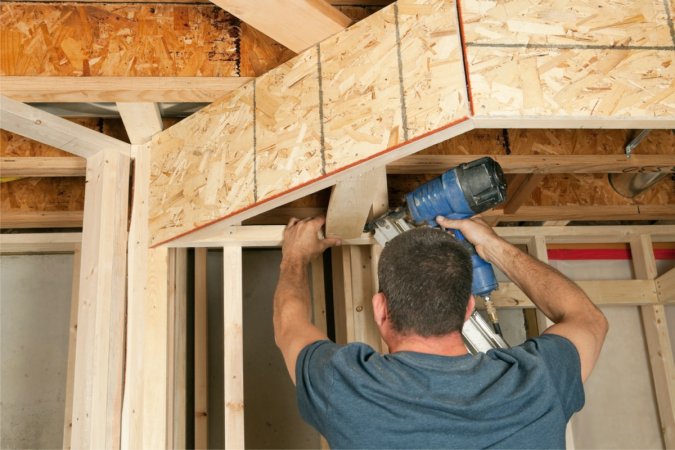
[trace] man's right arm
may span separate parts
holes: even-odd
[[[554,324],[543,332],[562,336],[570,340],[575,346],[580,356],[582,377],[583,382],[588,378],[599,356],[608,328],[607,320],[600,310],[593,304],[581,288],[555,269],[524,253],[495,234],[491,227],[479,220],[450,220],[443,218],[437,218],[438,223],[445,228],[459,229],[469,241],[473,243],[479,255],[484,259],[494,264],[512,280]]]

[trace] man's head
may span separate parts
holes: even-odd
[[[387,316],[394,332],[403,335],[415,334],[426,337],[445,335],[461,329],[465,319],[467,304],[471,295],[472,273],[472,264],[469,254],[455,238],[442,230],[430,228],[416,228],[400,235],[388,242],[381,254],[378,270],[380,289],[386,298],[387,308]]]

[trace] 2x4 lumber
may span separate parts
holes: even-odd
[[[517,127],[531,126],[577,128],[673,128],[675,108],[672,102],[675,69],[669,64],[675,45],[669,22],[670,13],[668,3],[655,3],[653,8],[646,10],[638,2],[628,5],[618,2],[580,5],[572,15],[568,14],[568,5],[551,0],[510,4],[508,9],[499,3],[463,2],[461,14],[464,28],[467,68],[477,127],[506,126],[515,122]]]
[[[130,154],[130,146],[124,142],[82,126],[7,97],[3,95],[0,99],[0,128],[85,158],[93,156],[102,150],[111,150],[127,156]]]
[[[194,253],[195,257],[194,270],[195,274],[194,309],[195,318],[194,327],[195,332],[194,341],[194,366],[195,370],[194,379],[194,428],[195,450],[208,449],[208,322],[207,299],[207,248],[195,248]]]
[[[517,174],[592,173],[659,172],[671,173],[675,164],[675,158],[671,155],[655,155],[635,154],[628,158],[623,155],[610,155],[604,154],[588,155],[472,155],[413,155],[402,158],[387,165],[387,173],[392,174],[439,174],[462,163],[470,162],[483,156],[489,156],[497,161],[506,174]]]
[[[675,225],[646,225],[610,226],[564,226],[536,227],[498,227],[494,229],[497,234],[514,244],[528,244],[533,236],[544,236],[547,242],[552,244],[619,243],[629,242],[634,236],[649,235],[654,242],[675,242]],[[226,233],[218,237],[203,240],[194,244],[198,247],[215,247],[231,245],[239,245],[245,247],[276,247],[281,246],[285,225],[246,225],[229,227]],[[370,245],[376,242],[370,234],[364,233],[358,238],[344,241],[343,245]]]
[[[675,303],[675,268],[673,268],[656,279],[656,286],[659,299],[659,302],[664,303]]]
[[[79,157],[0,157],[0,177],[81,177],[85,176],[86,166],[86,159]]]
[[[74,385],[75,362],[77,339],[77,329],[79,294],[79,285],[81,273],[81,251],[79,243],[73,253],[73,262],[71,292],[71,303],[69,329],[68,352],[68,358],[66,379],[64,417],[63,436],[63,441],[62,445],[63,449],[70,449],[71,443],[73,399]]]
[[[75,448],[116,448],[120,446],[124,356],[124,337],[126,297],[125,293],[127,240],[127,219],[130,163],[129,157],[114,149],[105,149],[88,159],[81,264],[81,275],[79,288],[78,325],[76,352],[71,446]]]
[[[627,306],[656,305],[659,301],[657,296],[655,284],[652,280],[585,280],[576,282],[587,294],[596,305],[603,306]],[[498,290],[494,291],[491,297],[497,308],[535,308],[534,303],[513,283],[508,282],[499,284]]]
[[[78,251],[82,240],[82,233],[31,233],[9,234],[4,233],[0,234],[0,254],[16,254],[39,253],[52,253],[73,252]]]
[[[497,217],[502,222],[525,221],[568,220],[595,221],[608,220],[658,220],[675,218],[675,208],[671,205],[598,205],[594,206],[582,205],[538,206],[530,206],[526,205],[518,208],[516,212],[509,214],[497,209],[491,210],[481,214],[484,219]]]
[[[64,102],[168,102],[172,103],[193,102],[213,102],[228,92],[232,91],[251,81],[251,77],[150,77],[126,77],[104,76],[87,77],[71,76],[0,76],[0,82],[4,95],[20,102],[51,103]]]
[[[675,447],[675,364],[669,334],[664,305],[648,305],[640,308],[655,393],[659,414],[664,443],[666,448]],[[632,238],[630,242],[635,278],[643,280],[654,280],[657,275],[656,265],[651,240],[648,235],[640,235]]]
[[[260,0],[254,3],[244,0],[211,0],[217,5],[291,50],[298,53],[342,30],[350,24],[351,20],[341,12],[323,0],[307,0],[300,2],[292,0]]]
[[[156,134],[162,131],[163,125],[161,116],[158,104],[154,103],[126,102],[118,102],[117,107],[131,143],[134,144],[143,144],[147,142]]]
[[[336,236],[347,239],[355,238],[361,235],[369,215],[375,197],[378,180],[374,172],[370,171],[337,183],[332,190],[326,216],[326,236]]]
[[[5,229],[21,229],[44,228],[82,228],[84,215],[83,211],[32,211],[11,210],[0,213],[0,228]]]
[[[527,174],[513,194],[510,198],[508,198],[503,210],[505,214],[515,214],[521,206],[531,197],[533,191],[537,188],[544,176],[541,174]]]
[[[224,387],[225,429],[225,448],[244,449],[244,407],[243,328],[242,313],[243,293],[242,246],[228,246],[223,248],[224,306]]]
[[[165,131],[153,140],[153,158],[151,222],[154,246],[196,231],[189,239],[197,240],[257,214],[334,184],[348,177],[385,164],[471,129],[456,12],[454,2],[436,0],[401,0],[322,42]],[[215,171],[213,176],[204,173],[205,166]],[[218,223],[207,231],[195,230]],[[221,139],[225,132],[231,139]]]
[[[327,333],[326,302],[324,268],[323,255],[319,255],[310,262],[312,304],[313,318],[313,322],[315,326],[325,333]]]

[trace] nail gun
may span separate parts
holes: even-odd
[[[389,240],[402,233],[417,226],[439,227],[435,220],[438,215],[454,219],[468,218],[500,204],[506,200],[506,184],[503,172],[498,163],[489,156],[458,166],[429,181],[406,195],[404,206],[394,209],[375,219],[366,225],[366,231],[374,231],[374,237],[383,248]],[[453,230],[454,235],[470,253],[473,267],[472,294],[484,298],[488,315],[493,325],[494,331],[475,309],[470,318],[464,325],[462,332],[465,343],[472,353],[484,352],[492,348],[504,348],[508,347],[502,336],[495,307],[490,298],[491,292],[498,288],[498,284],[492,266],[478,255],[473,245],[466,240],[458,230]]]

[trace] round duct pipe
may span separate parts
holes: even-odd
[[[610,173],[608,176],[609,182],[613,189],[619,194],[625,197],[632,198],[652,187],[669,174],[666,172],[647,172],[645,173]]]

